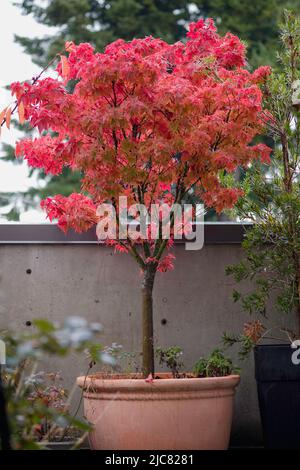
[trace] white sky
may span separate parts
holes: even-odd
[[[14,42],[14,33],[29,37],[42,36],[48,33],[49,29],[39,24],[30,16],[22,16],[19,9],[13,5],[15,0],[0,0],[0,57],[1,61],[0,76],[0,111],[8,105],[11,101],[10,93],[2,87],[16,81],[22,81],[26,79],[30,79],[40,71],[39,67],[32,63],[29,56],[23,52],[22,47]],[[17,166],[12,163],[4,162],[0,160],[0,192],[24,191],[31,186],[36,185],[35,179],[29,179],[28,174],[29,171],[26,163]],[[42,212],[38,211],[29,211],[21,215],[21,222],[33,222],[44,221],[44,216]],[[18,132],[2,128],[1,142],[5,142],[14,145],[18,137]],[[0,216],[0,222],[5,222]]]

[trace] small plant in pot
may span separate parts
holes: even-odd
[[[86,439],[87,433],[92,427],[85,421],[77,417],[78,403],[74,403],[76,411],[72,411],[71,406],[74,399],[73,392],[69,393],[62,385],[59,374],[44,372],[41,368],[50,358],[64,358],[73,353],[88,354],[89,371],[96,360],[98,364],[103,364],[109,359],[99,343],[98,334],[102,329],[100,324],[95,323],[90,324],[83,318],[74,316],[66,318],[62,326],[44,319],[33,319],[30,329],[25,331],[16,331],[12,330],[0,331],[1,344],[5,344],[5,355],[1,358],[0,379],[0,396],[1,402],[0,417],[0,450],[34,450],[58,448],[79,448]]]
[[[243,333],[239,335],[225,335],[224,339],[227,344],[240,343],[242,357],[247,356],[254,346],[255,367],[263,431],[266,446],[273,448],[300,448],[300,368],[297,351],[300,337],[300,160],[299,153],[300,131],[300,20],[289,12],[285,12],[285,18],[281,30],[282,51],[279,55],[279,69],[273,72],[263,86],[264,98],[264,112],[270,135],[274,143],[274,150],[271,164],[263,169],[258,163],[247,170],[243,186],[245,193],[236,206],[240,218],[253,220],[253,227],[246,231],[243,247],[246,256],[239,265],[228,267],[227,273],[234,275],[236,281],[251,280],[254,284],[254,289],[248,293],[234,292],[234,299],[241,302],[246,313],[263,316],[246,323]]]
[[[16,156],[23,156],[31,166],[44,168],[46,172],[57,174],[66,166],[82,172],[82,192],[65,197],[58,195],[41,202],[50,220],[57,219],[61,230],[74,229],[81,232],[97,225],[97,236],[118,251],[130,254],[141,271],[142,373],[140,377],[104,377],[99,374],[77,381],[84,390],[85,412],[94,429],[90,437],[93,448],[120,449],[201,449],[226,448],[229,440],[234,390],[239,381],[238,375],[202,378],[188,377],[175,379],[169,374],[155,373],[153,309],[153,289],[157,274],[173,269],[174,256],[169,250],[182,231],[190,237],[192,228],[191,219],[179,221],[177,216],[191,193],[219,212],[234,205],[241,193],[225,175],[255,160],[268,158],[269,150],[265,145],[252,143],[255,136],[263,131],[261,93],[258,84],[265,79],[266,68],[250,73],[246,68],[245,48],[238,38],[230,34],[220,38],[212,21],[201,20],[190,25],[186,43],[168,44],[161,40],[150,37],[129,42],[119,40],[107,46],[104,53],[95,53],[90,45],[69,43],[58,67],[59,79],[40,79],[35,85],[14,83],[12,89],[27,120],[45,134],[36,139],[20,141],[17,145]],[[69,93],[67,86],[70,80],[75,83],[73,93]]]

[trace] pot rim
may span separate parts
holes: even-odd
[[[259,343],[254,346],[254,349],[267,348],[282,348],[291,347],[292,343],[292,341],[285,341],[287,342],[275,343]]]
[[[112,390],[121,392],[130,390],[135,391],[165,391],[179,390],[183,391],[192,390],[203,390],[218,389],[235,388],[240,381],[240,375],[236,374],[220,377],[212,377],[198,378],[194,377],[190,378],[172,378],[170,373],[155,374],[165,377],[163,378],[156,378],[152,381],[148,381],[144,378],[128,378],[128,375],[123,378],[109,378],[101,377],[101,374],[96,374],[85,376],[77,377],[77,384],[85,391],[92,392],[107,391]]]

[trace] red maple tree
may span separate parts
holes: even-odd
[[[149,212],[151,203],[181,204],[191,187],[206,205],[219,211],[234,205],[241,192],[233,187],[224,187],[220,174],[229,173],[257,158],[268,160],[270,149],[262,144],[252,145],[253,138],[262,131],[262,96],[259,85],[269,73],[269,67],[261,67],[252,74],[246,69],[245,48],[238,38],[228,33],[224,38],[218,35],[212,20],[201,20],[190,25],[186,43],[180,42],[171,45],[159,39],[148,37],[127,42],[120,39],[107,46],[104,53],[95,53],[90,44],[66,43],[66,52],[57,68],[58,78],[39,79],[36,83],[12,83],[12,91],[17,99],[21,116],[40,132],[40,137],[18,141],[16,156],[24,156],[30,166],[44,169],[46,173],[60,174],[65,166],[82,172],[82,192],[65,197],[58,195],[41,202],[50,219],[58,219],[58,226],[65,231],[71,228],[80,232],[88,229],[98,223],[97,205],[110,201],[114,206],[118,217],[120,210],[118,197],[126,195],[129,203],[143,204]],[[165,253],[172,241],[164,239],[160,231],[158,239],[107,240],[118,249],[132,254],[143,272],[142,292],[143,300],[143,371],[146,376],[154,371],[153,332],[153,287],[156,272],[172,268],[172,255]],[[73,92],[68,85],[71,80],[73,85]]]

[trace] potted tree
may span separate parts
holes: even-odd
[[[268,159],[269,148],[262,144],[252,145],[253,138],[262,131],[260,83],[268,69],[261,68],[251,74],[245,67],[245,48],[238,38],[230,34],[220,38],[212,21],[201,20],[190,25],[186,43],[168,44],[152,37],[126,42],[119,40],[107,46],[104,53],[96,53],[89,44],[66,43],[67,56],[63,55],[57,69],[60,77],[40,80],[33,85],[16,83],[11,86],[17,98],[20,114],[43,133],[39,138],[19,141],[16,150],[17,156],[24,156],[31,166],[44,168],[46,172],[59,174],[65,165],[82,172],[82,192],[65,197],[58,195],[41,202],[50,219],[58,219],[58,226],[63,230],[73,229],[83,231],[97,225],[97,234],[118,251],[131,254],[142,272],[142,333],[143,371],[140,377],[105,377],[98,375],[77,379],[84,391],[86,417],[94,426],[91,438],[92,448],[121,449],[201,449],[226,448],[229,440],[234,390],[239,381],[238,375],[208,378],[181,375],[180,379],[154,371],[153,290],[156,274],[173,268],[173,255],[168,252],[179,229],[175,210],[167,211],[181,206],[191,192],[219,212],[234,205],[240,194],[233,181],[225,180],[224,176],[256,159]],[[124,221],[124,197],[130,209],[129,214],[139,225],[139,231]],[[162,214],[152,220],[152,205]],[[165,236],[166,218],[171,236]],[[70,80],[75,88],[71,94],[68,87]]]
[[[284,23],[281,27],[282,50],[279,56],[279,70],[273,72],[263,86],[264,96],[264,113],[274,148],[272,163],[266,169],[257,164],[248,169],[243,185],[245,197],[240,199],[236,207],[239,217],[253,221],[253,227],[247,231],[243,245],[246,257],[239,265],[228,267],[228,274],[233,274],[238,282],[250,278],[255,284],[255,290],[242,295],[239,291],[234,292],[234,298],[241,301],[244,308],[250,314],[262,314],[264,318],[274,314],[276,310],[284,314],[266,326],[258,318],[246,324],[243,334],[237,336],[225,335],[225,342],[232,344],[237,341],[242,344],[241,356],[246,356],[254,346],[255,367],[263,431],[266,446],[272,448],[300,448],[300,369],[298,355],[300,332],[300,193],[299,152],[300,130],[299,112],[300,82],[300,21],[291,12],[285,12]]]

